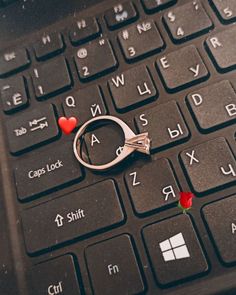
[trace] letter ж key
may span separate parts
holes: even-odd
[[[106,180],[80,190],[37,206],[27,209],[22,212],[22,221],[25,241],[27,252],[32,254],[42,250],[57,246],[64,242],[73,240],[77,238],[82,237],[100,230],[108,229],[108,228],[119,224],[124,220],[124,216],[122,210],[117,189],[113,180]]]
[[[6,126],[9,144],[10,152],[14,154],[20,152],[25,151],[30,148],[44,143],[57,137],[59,132],[57,122],[54,111],[53,105],[44,105],[36,108],[30,111],[22,112],[7,120],[6,122]]]
[[[82,173],[80,165],[73,154],[71,142],[67,142],[56,146],[57,147],[51,147],[45,152],[36,152],[32,155],[33,154],[27,155],[26,159],[21,159],[17,161],[14,170],[15,179],[18,197],[21,200],[25,200],[31,197],[37,196],[43,193],[48,192],[53,189],[70,183],[73,181],[79,181],[82,177]]]

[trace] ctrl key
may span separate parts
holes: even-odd
[[[74,263],[72,255],[66,255],[61,257],[39,264],[35,266],[31,269],[30,278],[30,290],[33,290],[33,293],[29,292],[29,294],[38,295],[43,295],[41,294],[50,295],[62,294],[65,295],[79,295],[81,294],[76,272]]]

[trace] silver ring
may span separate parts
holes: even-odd
[[[93,170],[97,170],[101,171],[106,170],[118,164],[119,163],[135,151],[137,151],[146,154],[150,155],[150,140],[147,133],[138,134],[136,135],[125,122],[118,118],[113,116],[105,115],[107,116],[99,116],[91,119],[83,124],[80,128],[76,134],[73,144],[73,149],[75,156],[80,163],[84,166],[88,168]],[[124,145],[121,152],[115,159],[108,163],[100,165],[93,165],[86,162],[82,159],[81,154],[81,148],[82,144],[81,139],[85,132],[88,126],[94,122],[102,120],[107,120],[112,121],[118,124],[122,129],[124,134],[125,140]]]

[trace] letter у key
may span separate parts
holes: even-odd
[[[177,91],[183,88],[191,86],[208,78],[209,73],[198,51],[195,46],[189,44],[189,46],[182,48],[167,54],[157,59],[157,66],[162,78],[163,82],[165,86],[170,92]]]

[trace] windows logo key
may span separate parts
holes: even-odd
[[[165,262],[175,260],[186,258],[189,258],[190,256],[189,252],[184,239],[182,233],[178,233],[170,238],[165,240],[159,244]]]

